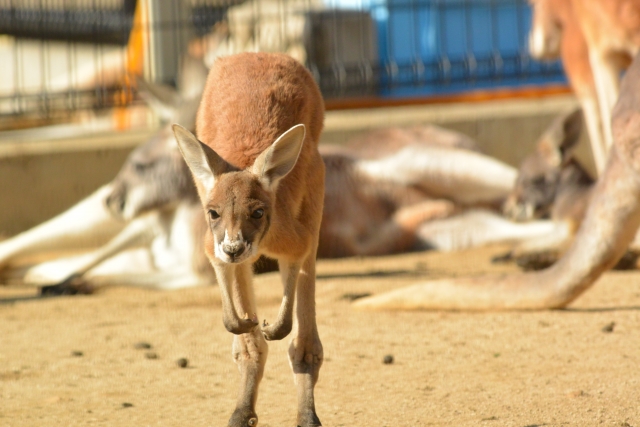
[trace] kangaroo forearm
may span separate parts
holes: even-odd
[[[111,216],[104,205],[104,200],[111,189],[109,185],[105,185],[89,196],[68,210],[51,219],[0,244],[0,265],[11,262],[22,256],[26,256],[53,250],[61,250],[72,248],[97,246],[104,243],[122,229],[124,224],[118,221]]]

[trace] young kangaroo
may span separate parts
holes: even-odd
[[[614,145],[604,172],[596,184],[583,222],[571,246],[561,259],[551,267],[543,271],[527,274],[450,279],[427,282],[358,301],[356,306],[369,309],[456,309],[479,310],[522,310],[564,308],[593,285],[603,272],[612,267],[621,257],[633,239],[640,222],[640,152],[637,147],[640,136],[640,56],[636,56],[622,81],[620,96],[613,112]]]
[[[204,237],[206,253],[216,272],[222,297],[224,326],[234,334],[233,354],[241,374],[241,390],[228,426],[256,426],[258,420],[255,410],[259,382],[262,377],[267,355],[267,340],[284,339],[292,329],[294,297],[296,302],[297,336],[290,342],[289,357],[298,389],[297,425],[303,427],[322,425],[315,412],[314,389],[322,363],[323,353],[315,318],[315,262],[324,198],[324,166],[317,147],[323,124],[324,106],[318,87],[309,72],[291,57],[283,54],[245,53],[219,59],[211,69],[197,116],[196,128],[199,140],[187,130],[175,124],[174,130],[180,149],[193,175],[208,224]],[[251,263],[263,254],[278,260],[285,293],[276,321],[259,327],[251,280]]]

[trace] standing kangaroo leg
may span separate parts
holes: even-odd
[[[323,361],[323,349],[317,329],[315,306],[315,268],[316,248],[305,259],[298,281],[297,305],[296,312],[297,336],[292,340],[289,350],[289,360],[294,374],[294,378],[297,388],[298,404],[297,427],[308,427],[321,426],[321,422],[316,414],[314,398],[314,388],[319,376],[319,371]],[[314,243],[313,248],[318,246]]]
[[[268,346],[259,328],[255,327],[249,332],[234,336],[232,352],[234,360],[239,369],[241,377],[241,385],[235,409],[228,423],[228,427],[248,427],[257,426],[258,420],[255,410],[255,405],[257,400],[259,384],[262,378],[268,353]],[[225,268],[232,269],[235,277],[232,293],[233,304],[237,312],[256,317],[255,299],[251,285],[251,266],[248,262],[240,265]]]
[[[598,102],[600,110],[602,130],[607,151],[611,149],[613,143],[612,122],[612,111],[619,95],[619,69],[600,53],[591,49],[589,56],[598,96]]]
[[[585,117],[585,122],[589,137],[592,154],[598,175],[598,176],[602,174],[606,165],[606,162],[608,154],[608,147],[605,142],[597,98],[597,97],[586,97],[580,99],[581,106]]]

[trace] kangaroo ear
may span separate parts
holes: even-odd
[[[292,170],[296,163],[304,141],[305,135],[305,127],[302,123],[294,126],[283,134],[266,150],[259,155],[252,167],[251,171],[267,184],[269,187],[274,188],[278,181],[284,177]]]
[[[212,149],[198,140],[192,133],[180,125],[174,124],[172,127],[181,153],[193,176],[201,201],[205,202],[215,184],[216,180],[220,175],[234,169]]]
[[[138,89],[138,93],[145,102],[161,120],[165,123],[174,119],[179,109],[181,98],[178,92],[170,86],[156,83],[149,82],[140,77],[136,77],[136,84]]]
[[[579,141],[583,123],[582,109],[578,109],[564,116],[562,116],[555,120],[545,132],[538,144],[538,150],[548,163],[556,167],[566,163],[571,157],[574,149],[577,145]]]

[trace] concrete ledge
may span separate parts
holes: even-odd
[[[102,133],[69,137],[61,131],[63,137],[47,138],[47,129],[0,134],[0,234],[9,236],[29,228],[62,211],[114,177],[131,150],[150,136],[154,130]],[[322,141],[340,143],[360,132],[381,127],[431,123],[462,132],[477,140],[484,152],[516,166],[530,152],[536,140],[555,116],[572,110],[578,105],[570,95],[536,99],[384,108],[376,109],[331,111],[327,113]],[[579,154],[588,167],[592,165],[587,144],[583,141]]]

